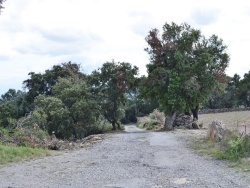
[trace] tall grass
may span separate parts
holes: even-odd
[[[47,150],[36,148],[24,147],[8,146],[4,145],[0,145],[0,165],[4,165],[8,163],[22,161],[26,159],[31,159],[40,156],[44,156],[49,155],[49,151]]]

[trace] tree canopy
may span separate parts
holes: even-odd
[[[70,77],[74,75],[77,75],[84,78],[84,74],[80,72],[80,65],[74,63],[68,62],[67,63],[63,63],[60,65],[55,65],[50,69],[46,70],[45,73],[37,73],[31,72],[29,73],[30,77],[30,78],[24,81],[23,80],[23,84],[24,88],[28,89],[27,97],[30,102],[33,102],[36,96],[40,94],[51,95],[53,95],[52,91],[52,87],[56,84],[57,80],[61,77],[62,78]]]
[[[101,68],[92,72],[90,76],[89,83],[91,84],[92,90],[96,100],[99,103],[100,109],[103,115],[112,125],[115,130],[117,125],[120,129],[120,125],[118,121],[121,117],[121,115],[124,116],[124,112],[122,108],[125,104],[126,99],[125,94],[128,90],[134,87],[135,82],[136,78],[135,77],[138,73],[138,69],[135,65],[134,67],[129,63],[121,62],[117,62],[111,61],[113,62],[107,62],[103,64]]]
[[[29,109],[29,105],[27,101],[26,100],[26,93],[19,90],[17,91],[14,89],[9,89],[5,94],[1,95],[0,102],[0,127],[1,125],[5,127],[6,127],[11,124],[15,121],[23,116],[27,113]]]
[[[163,32],[160,37],[158,29],[152,29],[146,39],[148,46],[145,50],[150,55],[150,62],[147,66],[148,73],[148,77],[144,79],[144,86],[142,90],[145,95],[152,98],[156,98],[164,108],[166,113],[192,111],[195,118],[199,118],[197,112],[199,104],[205,101],[209,95],[212,89],[216,87],[218,82],[224,82],[226,77],[225,70],[229,62],[229,56],[226,52],[227,47],[223,43],[222,39],[215,35],[207,38],[201,34],[201,31],[193,28],[189,25],[185,23],[178,25],[174,23],[168,24],[167,22],[163,27]]]
[[[68,138],[73,136],[75,138],[83,137],[89,134],[88,129],[89,126],[93,125],[98,117],[99,112],[97,111],[96,102],[91,98],[90,90],[87,86],[86,81],[77,77],[69,77],[67,78],[59,78],[57,82],[53,87],[54,96],[39,95],[35,100],[35,104],[36,108],[34,113],[40,117],[44,117],[43,121],[46,122],[47,126],[46,128],[50,134],[54,132],[57,137],[64,138]]]

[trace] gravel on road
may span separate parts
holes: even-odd
[[[210,188],[249,188],[250,182],[249,177],[226,166],[225,162],[207,157],[198,155],[188,148],[182,133],[174,132],[151,132],[139,130],[134,126],[126,126],[126,133],[112,134],[108,134],[103,141],[95,143],[93,147],[65,152],[55,156],[51,156],[27,162],[9,165],[0,169],[0,188],[7,188],[86,188],[169,188],[180,187],[201,188],[205,187]]]

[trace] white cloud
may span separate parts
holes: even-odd
[[[82,64],[83,69],[89,73],[93,70],[101,66],[102,63],[112,60],[129,62],[135,65],[139,66],[141,74],[145,74],[148,61],[148,56],[144,49],[146,46],[145,38],[148,32],[152,28],[156,28],[161,29],[165,22],[175,22],[179,24],[185,22],[198,29],[207,36],[215,34],[222,38],[227,46],[231,57],[231,61],[227,73],[232,76],[235,72],[241,75],[249,71],[248,52],[248,46],[250,39],[249,35],[250,29],[248,26],[250,19],[250,1],[240,0],[236,1],[220,0],[192,0],[188,1],[180,0],[173,1],[167,0],[157,0],[153,1],[147,0],[128,0],[124,1],[114,0],[24,0],[7,0],[4,4],[5,8],[0,16],[0,63],[1,67],[0,74],[0,94],[7,91],[10,88],[21,88],[23,80],[27,79],[29,71],[41,72],[55,64],[70,61]]]

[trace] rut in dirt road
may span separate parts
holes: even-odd
[[[196,155],[190,149],[186,148],[184,141],[179,139],[180,137],[178,132],[151,132],[138,130],[135,126],[129,126],[125,129],[130,133],[123,133],[111,135],[107,135],[104,141],[95,144],[93,148],[70,151],[61,155],[48,157],[21,164],[16,164],[6,167],[0,169],[0,187],[33,188],[31,187],[68,188],[86,188],[146,188],[181,187],[200,188],[204,187],[211,188],[221,187],[228,188],[235,188],[237,187],[248,188],[250,184],[246,176],[229,169],[220,161]]]

